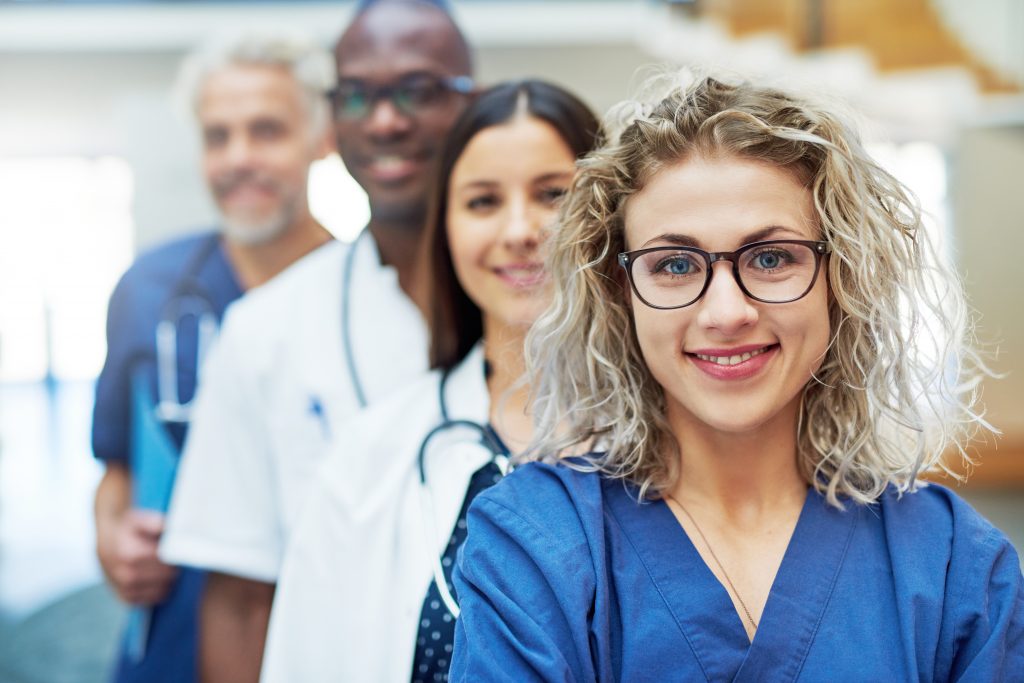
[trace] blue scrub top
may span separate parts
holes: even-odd
[[[890,490],[872,507],[847,503],[845,512],[831,507],[811,489],[774,582],[753,643],[749,642],[732,602],[664,501],[638,503],[633,485],[562,467],[529,463],[477,498],[469,513],[469,533],[453,577],[462,603],[450,676],[453,681],[1024,681],[1024,587],[1019,558],[1006,538],[952,492],[936,484],[901,498]]]
[[[243,293],[229,264],[215,232],[206,232],[176,240],[141,254],[119,281],[110,299],[107,323],[107,358],[97,382],[92,435],[93,454],[100,460],[130,466],[132,423],[132,374],[141,371],[156,401],[156,366],[155,331],[168,303],[178,294],[185,279],[203,291],[219,320],[227,306]],[[114,680],[126,683],[192,682],[197,679],[196,662],[198,605],[203,583],[203,573],[183,568],[166,601],[154,608],[145,658],[136,664],[121,653]],[[179,400],[185,403],[195,393],[196,357],[195,321],[186,319],[179,330],[177,355]],[[186,432],[185,426],[175,425],[167,430],[175,446],[180,451]]]

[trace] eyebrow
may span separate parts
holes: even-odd
[[[502,183],[496,180],[479,179],[470,181],[458,187],[456,191],[470,190],[480,188],[491,188],[500,186]],[[572,171],[558,171],[545,174],[533,179],[530,184],[540,184],[566,178],[571,178],[574,172]]]
[[[571,178],[574,174],[574,170],[569,171],[556,171],[545,174],[534,179],[533,183],[540,183],[567,178]]]
[[[769,225],[746,235],[740,240],[740,244],[744,245],[769,239],[780,232],[789,233],[794,233],[797,238],[804,239],[798,232],[785,226],[775,225]],[[677,233],[664,233],[647,241],[641,248],[646,247],[655,242],[667,242],[674,245],[685,247],[702,248],[700,240],[688,235]]]

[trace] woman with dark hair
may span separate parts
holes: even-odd
[[[920,481],[923,475],[949,473],[946,457],[963,453],[973,435],[989,430],[976,396],[985,367],[972,347],[970,317],[959,280],[937,255],[909,192],[868,156],[856,132],[828,107],[776,88],[673,74],[651,84],[649,95],[615,108],[609,118],[610,142],[583,160],[547,249],[553,304],[533,325],[527,347],[536,419],[533,461],[475,499],[454,579],[462,602],[451,677],[460,681],[1020,681],[1024,675],[1024,583],[1017,554],[1007,539],[949,489]]]
[[[523,343],[529,326],[548,302],[548,283],[540,250],[544,231],[554,225],[560,200],[574,176],[576,159],[593,148],[600,124],[584,104],[563,89],[533,80],[500,85],[481,94],[455,124],[442,151],[423,247],[421,266],[431,334],[430,360],[435,371],[354,419],[334,454],[324,464],[286,556],[272,610],[263,674],[263,681],[446,681],[459,602],[451,583],[451,569],[465,533],[464,514],[473,495],[500,479],[509,457],[533,438],[525,385],[517,381],[523,373]]]

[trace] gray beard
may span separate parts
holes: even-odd
[[[222,231],[225,237],[236,244],[249,247],[264,245],[273,241],[285,233],[290,226],[294,217],[294,212],[290,206],[284,206],[274,214],[261,221],[245,220],[234,219],[226,215],[221,216]]]

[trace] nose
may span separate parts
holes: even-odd
[[[230,167],[234,169],[241,168],[246,168],[252,165],[255,155],[255,147],[251,139],[246,134],[235,134],[230,137],[227,145],[225,157]]]
[[[398,109],[391,99],[385,96],[375,100],[366,116],[365,123],[365,130],[369,136],[379,139],[391,139],[408,131],[412,123],[411,118],[406,114]]]
[[[745,295],[734,276],[731,261],[719,261],[712,265],[712,276],[706,292],[699,303],[698,323],[708,329],[717,330],[730,337],[758,320],[758,310],[751,300]]]
[[[526,198],[518,197],[512,199],[509,203],[509,208],[502,230],[502,241],[507,248],[520,251],[529,251],[535,249],[539,243],[541,231],[543,227],[543,218],[539,212],[532,210]]]

